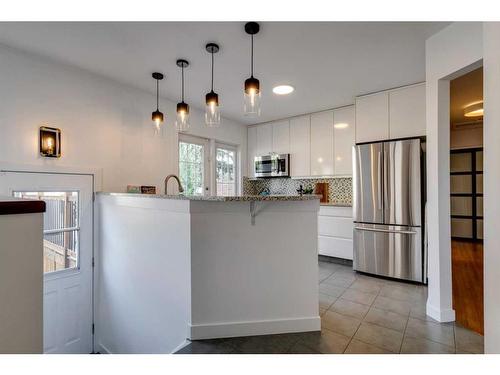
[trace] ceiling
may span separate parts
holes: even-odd
[[[46,56],[154,93],[155,84],[150,74],[155,71],[163,72],[167,79],[161,83],[161,95],[177,103],[180,91],[180,72],[174,61],[179,58],[186,58],[191,64],[186,70],[186,101],[193,107],[204,108],[204,94],[209,91],[210,77],[210,56],[205,50],[205,43],[214,41],[220,44],[221,50],[215,57],[215,91],[219,93],[223,116],[247,124],[266,121],[351,104],[356,95],[381,90],[425,80],[425,40],[448,24],[437,22],[401,22],[387,23],[365,22],[269,22],[261,23],[261,32],[255,36],[255,76],[260,79],[262,91],[262,115],[257,119],[243,116],[243,82],[249,75],[250,40],[243,28],[244,22],[160,22],[52,23],[0,23],[0,43]],[[273,85],[287,83],[295,87],[295,92],[287,96],[276,96],[271,92]]]
[[[450,122],[452,125],[457,123],[470,122],[478,119],[482,120],[481,116],[478,118],[464,117],[464,108],[469,105],[483,100],[483,69],[482,67],[450,81]]]

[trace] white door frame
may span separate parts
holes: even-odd
[[[23,173],[55,174],[68,175],[83,175],[90,176],[92,180],[92,210],[91,214],[92,218],[92,244],[91,242],[93,265],[99,260],[98,244],[98,234],[96,226],[96,219],[97,211],[95,205],[95,192],[102,190],[102,184],[103,168],[69,167],[62,167],[54,165],[41,165],[23,164],[4,162],[0,162],[0,172]],[[91,270],[91,285],[92,323],[95,327],[95,311],[97,307],[95,303],[96,289],[98,282],[96,279],[95,265]],[[95,348],[95,332],[92,333],[92,353]]]

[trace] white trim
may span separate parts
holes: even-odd
[[[211,324],[201,324],[193,325],[189,324],[189,331],[191,340],[231,337],[251,336],[271,334],[291,333],[317,331],[321,331],[321,320],[319,316],[316,317],[310,317],[286,319],[257,321],[221,323]]]
[[[447,322],[451,322],[455,321],[455,311],[452,309],[440,309],[433,306],[428,302],[427,301],[426,308],[426,314],[437,321],[442,323]]]

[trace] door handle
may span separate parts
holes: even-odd
[[[416,235],[417,233],[416,231],[402,230],[379,229],[372,228],[354,227],[355,230],[367,231],[376,232],[392,233],[399,234],[405,234]]]
[[[378,162],[377,160],[378,166],[377,164],[378,172],[378,198],[377,196],[378,202],[378,208],[381,209],[382,209],[382,185],[383,187],[382,180],[382,162],[381,153],[379,150],[378,155]]]

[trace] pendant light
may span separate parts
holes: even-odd
[[[206,45],[206,49],[211,55],[211,91],[206,94],[206,101],[205,122],[208,127],[216,127],[220,125],[220,108],[219,104],[218,95],[213,91],[214,71],[214,53],[217,53],[219,50],[219,46],[214,43],[209,43]]]
[[[189,67],[189,62],[184,59],[178,59],[176,63],[181,69],[181,102],[177,104],[177,114],[176,121],[175,125],[178,131],[186,131],[190,128],[189,119],[189,105],[184,102],[184,68]]]
[[[152,120],[154,124],[155,133],[159,133],[161,129],[161,125],[164,121],[164,117],[163,113],[159,110],[159,81],[163,79],[164,75],[163,74],[158,72],[154,72],[153,74],[152,72],[152,76],[156,81],[156,102],[157,106],[155,111],[153,112],[152,113]]]
[[[261,94],[260,89],[260,83],[258,79],[254,78],[253,73],[254,48],[253,47],[254,35],[259,32],[260,28],[259,24],[255,22],[249,22],[245,24],[245,30],[247,34],[251,35],[251,74],[250,78],[246,79],[244,86],[244,115],[251,117],[256,117],[260,116],[260,98]]]

